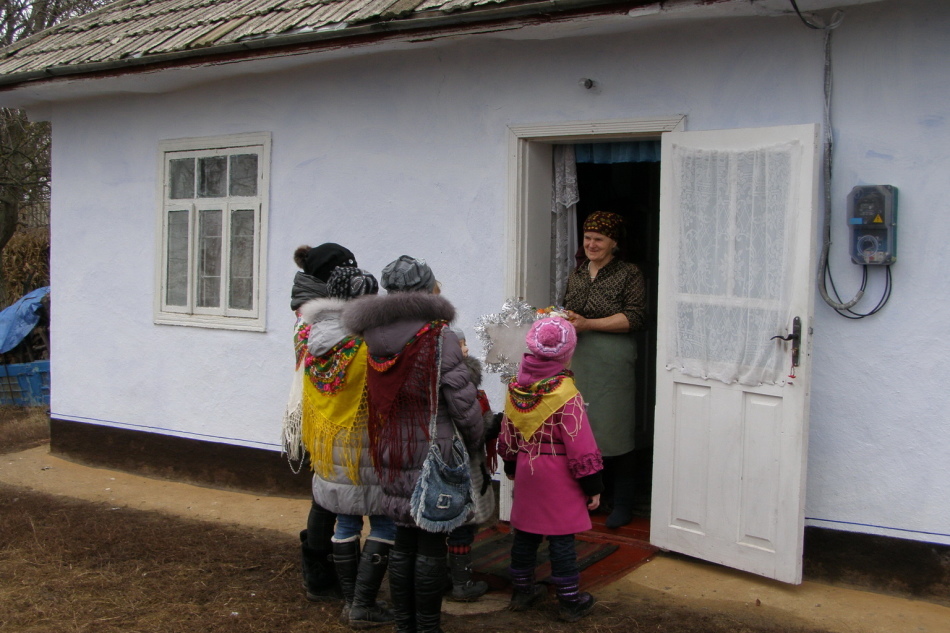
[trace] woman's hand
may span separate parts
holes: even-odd
[[[589,498],[588,502],[587,507],[589,511],[594,511],[599,507],[600,503],[600,493]]]
[[[589,319],[578,314],[572,311],[567,311],[568,317],[568,321],[572,323],[578,333],[588,331],[596,331],[612,333],[624,333],[630,331],[630,325],[626,315],[619,313],[607,317],[596,319]]]
[[[582,332],[590,329],[588,326],[588,319],[575,312],[571,311],[567,311],[568,317],[568,321],[573,324],[577,332]]]

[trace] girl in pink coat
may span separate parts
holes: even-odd
[[[567,621],[576,621],[590,612],[596,599],[588,593],[579,591],[579,573],[574,546],[575,534],[592,528],[588,512],[597,508],[603,487],[601,476],[603,461],[587,419],[583,398],[574,384],[573,374],[567,369],[577,341],[576,331],[569,322],[558,316],[535,321],[525,339],[530,353],[524,355],[517,377],[509,385],[504,418],[498,444],[498,454],[503,460],[506,475],[515,482],[510,522],[514,533],[509,572],[514,587],[509,610],[518,611],[526,609],[546,594],[545,589],[535,583],[537,551],[543,539],[548,539],[552,576],[559,602],[559,619]]]

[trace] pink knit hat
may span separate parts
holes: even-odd
[[[529,350],[534,356],[566,363],[572,357],[577,341],[576,330],[571,323],[560,317],[549,317],[534,321],[526,337],[526,343]]]

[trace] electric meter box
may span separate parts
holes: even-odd
[[[897,188],[890,185],[866,185],[854,187],[848,195],[848,220],[850,232],[851,259],[855,264],[866,265],[889,265],[896,262]]]

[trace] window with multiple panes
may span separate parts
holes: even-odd
[[[161,143],[161,181],[162,185],[160,291],[155,322],[255,330],[264,330],[262,291],[266,218],[270,138],[268,134],[244,134],[225,137],[168,141]]]

